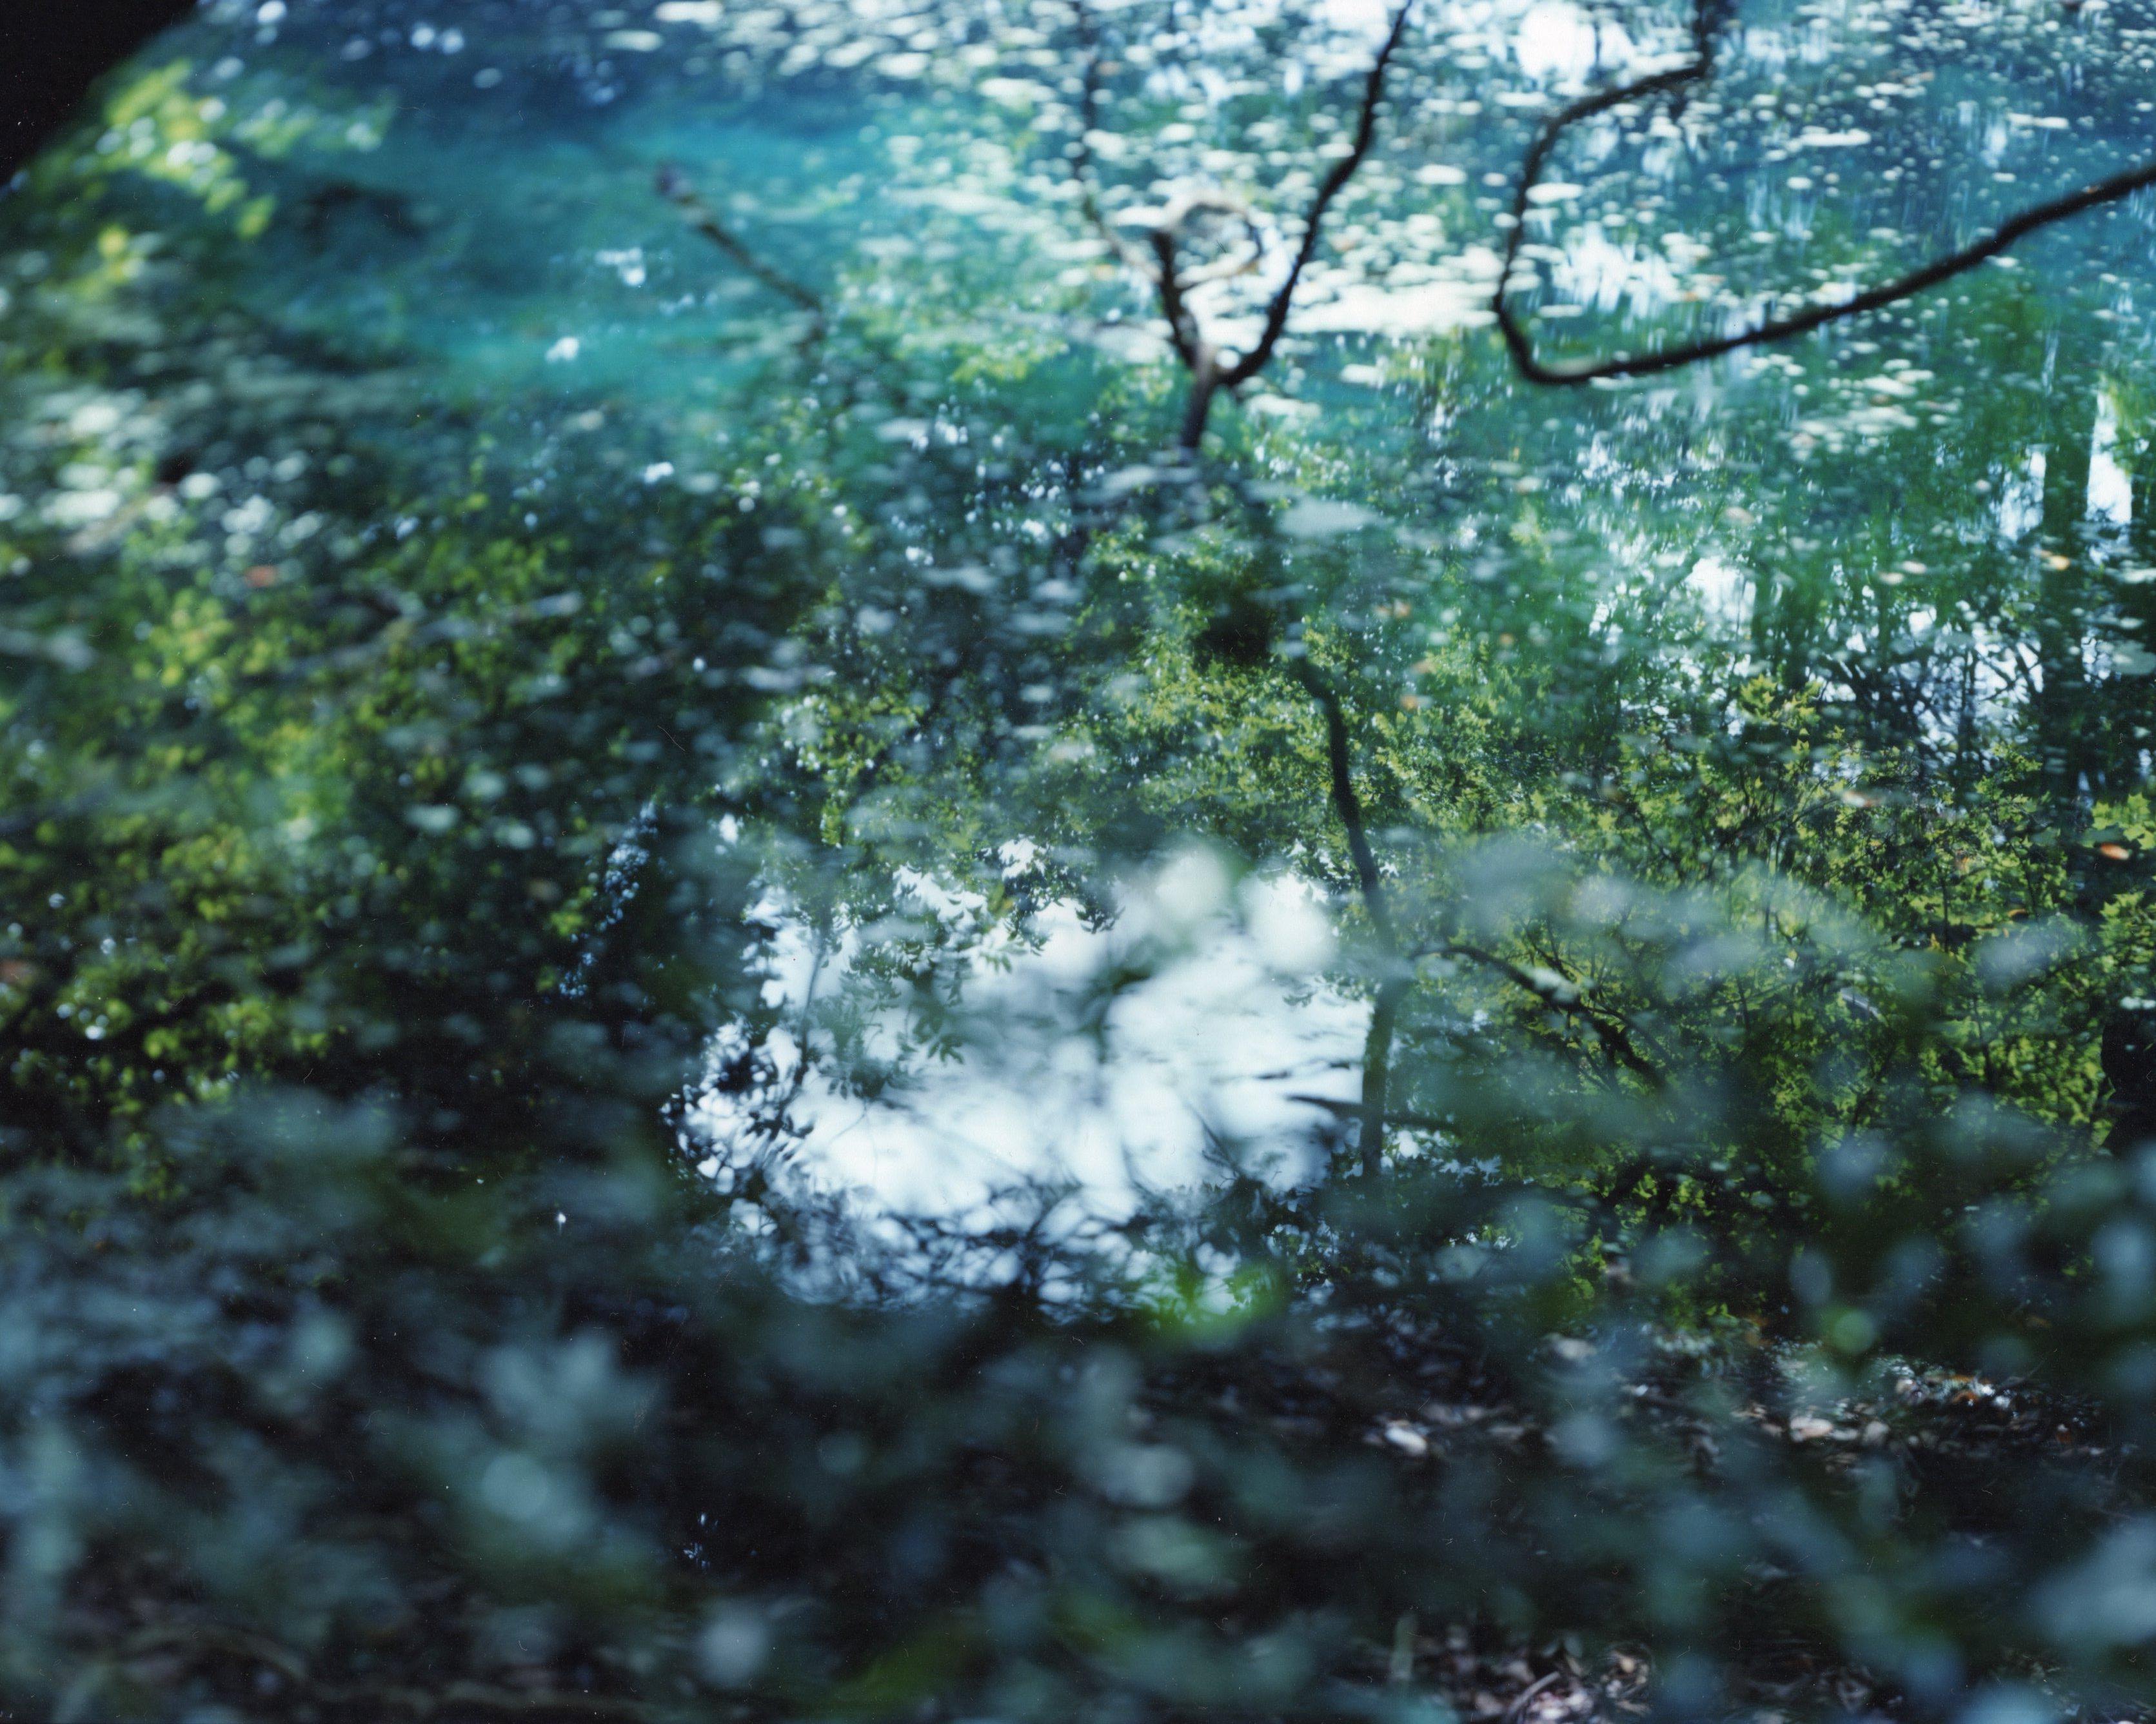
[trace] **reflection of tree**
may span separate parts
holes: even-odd
[[[758,394],[730,489],[603,490],[557,468],[552,518],[483,497],[312,578],[247,582],[242,558],[215,609],[158,569],[85,572],[48,540],[11,596],[7,621],[98,621],[91,675],[53,657],[11,721],[3,839],[18,903],[51,909],[1,948],[16,1142],[95,1163],[51,1116],[178,1076],[285,1078],[311,1094],[161,1116],[176,1227],[89,1183],[9,1181],[10,1334],[44,1334],[33,1393],[0,1395],[7,1465],[63,1429],[90,1482],[11,1484],[6,1529],[21,1548],[80,1550],[53,1628],[0,1620],[0,1694],[37,1716],[186,1686],[258,1713],[1294,1718],[1415,1703],[1417,1623],[1638,1639],[1666,1663],[1892,1655],[1876,1619],[1915,1624],[1912,1667],[2022,1673],[2060,1647],[2029,1626],[2118,1496],[2033,1413],[1982,1468],[1953,1449],[1886,1449],[1857,1419],[1809,1419],[1794,1374],[1751,1340],[1827,1338],[1857,1373],[1892,1349],[1958,1362],[2035,1361],[2131,1431],[2148,1344],[2147,1193],[2126,1183],[2014,1203],[2049,1143],[1942,1098],[2068,1104],[2089,1076],[2022,1070],[2078,1050],[2035,988],[1979,1001],[1966,1047],[1931,1023],[1932,988],[1972,937],[1940,891],[1934,943],[1807,934],[1805,896],[1729,879],[1727,858],[1827,875],[1905,926],[1955,849],[2027,853],[2003,795],[1943,833],[1933,809],[1855,806],[1862,764],[1777,692],[1709,689],[1592,765],[1599,829],[1539,760],[1486,753],[1477,772],[1657,883],[1703,889],[1666,914],[1640,891],[1623,921],[1514,859],[1431,915],[1385,856],[1393,742],[1470,760],[1469,711],[1452,732],[1389,733],[1378,678],[1231,609],[1219,657],[1299,692],[1237,750],[1168,711],[1155,729],[1250,829],[1337,818],[1375,957],[1358,1122],[1366,1170],[1388,1126],[1502,1167],[1485,1181],[1398,1158],[1384,1182],[1282,1193],[1244,1178],[1186,1221],[1164,1200],[1124,1231],[1158,1263],[1192,1266],[1188,1293],[1072,1271],[1079,1245],[1047,1205],[989,1226],[902,1219],[902,1259],[846,1265],[865,1296],[843,1301],[803,1276],[846,1242],[783,1184],[775,1156],[707,1191],[676,1166],[665,1113],[715,1019],[778,1010],[738,948],[755,900],[748,856],[696,840],[734,810],[818,836],[870,873],[915,841],[1002,873],[992,821],[928,797],[860,826],[789,804],[768,708],[807,690],[803,639],[857,628],[836,600],[914,601],[811,669],[857,698],[857,740],[785,733],[839,794],[932,741],[989,784],[1014,782],[1019,744],[968,706],[1021,708],[1090,649],[998,533],[1088,485],[1114,431],[1086,436],[1060,470],[1040,392],[990,398],[974,422],[1014,435],[1009,472],[928,434],[882,438],[852,465],[828,422],[869,318],[840,318],[816,355],[820,396]],[[1994,419],[2018,447],[2049,435],[2051,537],[2071,552],[2091,399],[2063,390],[2026,420]],[[1043,527],[1033,576],[1169,563],[1161,536]],[[1254,559],[1233,542],[1207,573],[1248,613],[1330,553],[1282,555],[1250,597]],[[894,983],[954,1018],[935,931],[889,936]],[[705,235],[783,309],[818,298],[714,217]],[[2047,570],[2064,675],[2098,566]],[[1181,326],[1199,434],[1228,359]],[[1634,1362],[1663,1333],[1777,1367]],[[2146,1026],[2121,1018],[2103,1068],[2123,1089],[2149,1065]],[[1156,224],[1154,287],[1191,283],[1183,220]],[[942,413],[949,374],[847,398]],[[835,1034],[811,964],[795,1043]],[[1098,722],[1122,799],[1146,765]],[[59,985],[116,1008],[94,1043]],[[401,513],[403,495],[345,486],[340,506]],[[1094,1022],[1154,959],[1106,979]]]
[[[1304,274],[1317,254],[1330,208],[1368,157],[1376,139],[1377,110],[1384,94],[1387,74],[1410,18],[1413,0],[1400,5],[1365,79],[1352,143],[1326,174],[1309,206],[1286,276],[1265,304],[1259,336],[1245,352],[1224,352],[1206,331],[1188,297],[1194,288],[1223,274],[1242,273],[1255,265],[1255,258],[1214,269],[1192,269],[1184,263],[1182,252],[1194,219],[1205,215],[1229,215],[1242,219],[1255,239],[1255,225],[1238,203],[1214,195],[1179,199],[1144,228],[1150,257],[1132,247],[1105,214],[1092,182],[1092,135],[1098,126],[1101,54],[1090,5],[1079,0],[1075,8],[1086,64],[1081,103],[1080,137],[1071,160],[1085,213],[1121,259],[1153,288],[1176,357],[1191,377],[1178,440],[1181,449],[1194,451],[1203,441],[1214,399],[1224,389],[1232,393],[1258,377],[1271,362],[1283,334]]]
[[[1639,101],[1676,99],[1713,75],[1717,37],[1727,19],[1729,0],[1695,0],[1691,26],[1692,57],[1686,62],[1582,98],[1546,121],[1526,153],[1515,194],[1501,275],[1491,305],[1515,363],[1524,378],[1539,384],[1574,385],[1666,372],[1753,346],[1781,342],[1914,297],[2002,255],[2032,233],[2102,206],[2120,202],[2156,182],[2156,162],[2148,162],[2017,213],[1976,240],[1844,300],[1812,305],[1722,336],[1575,366],[1550,366],[1537,358],[1531,336],[1511,306],[1511,290],[1536,191],[1551,156],[1573,127]]]
[[[1378,984],[1365,1043],[1358,1149],[1363,1172],[1373,1178],[1379,1172],[1389,1117],[1391,1060],[1399,1007],[1407,989],[1408,978],[1380,870],[1368,836],[1360,798],[1354,784],[1350,733],[1338,695],[1331,684],[1303,658],[1290,660],[1291,672],[1319,706],[1326,725],[1329,788],[1335,811],[1346,834],[1360,894],[1389,971]]]
[[[2087,657],[2090,549],[2084,526],[2098,394],[2095,387],[2061,391],[2061,398],[2049,404],[2042,450],[2044,475],[2030,623],[2036,659],[2035,687],[2028,704],[2028,724],[2049,798],[2063,818],[2070,822],[2090,777],[2101,778],[2101,766],[2088,756],[2087,728],[2092,716]],[[2071,324],[2061,331],[2057,363],[2061,376],[2088,378],[2093,371],[2088,329]]]
[[[1225,350],[1192,302],[1194,289],[1257,269],[1265,249],[1256,220],[1239,202],[1216,192],[1186,194],[1120,226],[1104,207],[1097,180],[1106,53],[1089,0],[1074,0],[1082,70],[1070,165],[1082,213],[1124,268],[1146,283],[1187,382],[1178,444],[1188,454],[1201,447],[1214,398],[1256,379],[1275,357],[1333,203],[1373,151],[1386,86],[1410,19],[1411,3],[1400,6],[1363,80],[1350,140],[1317,185],[1284,276],[1264,303],[1256,336],[1241,352]],[[1548,168],[1570,136],[1591,121],[1663,102],[1676,109],[1716,74],[1717,44],[1734,11],[1732,0],[1694,0],[1684,59],[1564,105],[1535,130],[1521,159],[1491,310],[1517,375],[1531,384],[1570,387],[1671,372],[1751,347],[1784,342],[1907,301],[2003,255],[2029,235],[2156,186],[2156,162],[2144,162],[2018,213],[1970,242],[1835,302],[1810,301],[1727,332],[1576,364],[1543,358],[1516,305],[1531,218]],[[2092,593],[2077,516],[2087,486],[2092,398],[2051,411],[2040,577],[2028,602],[2036,658],[2027,706],[2036,752],[2061,818],[2071,823],[2077,794],[2101,777],[2086,655]],[[1756,616],[1754,627],[1789,636],[1770,657],[1803,665],[1798,685],[1824,671],[1880,731],[1903,744],[1922,768],[1932,737],[1961,724],[1964,757],[1979,700],[1973,648],[1958,663],[1958,691],[1939,684],[1931,647],[1907,640],[1899,604],[1881,587],[1860,628],[1871,644],[1860,653],[1830,645],[1820,582],[1799,580]],[[1342,829],[1382,963],[1362,1064],[1359,1159],[1366,1172],[1378,1168],[1387,1123],[1400,1117],[1389,1104],[1396,1027],[1411,979],[1354,782],[1353,735],[1339,689],[1299,659],[1291,665],[1326,723],[1332,811]],[[1650,1062],[1617,1049],[1622,1020],[1596,1013],[1584,1018],[1617,1065],[1650,1088],[1659,1080]],[[1201,265],[1189,259],[1207,222],[1233,234],[1228,257]]]

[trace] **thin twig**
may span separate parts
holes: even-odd
[[[1581,1019],[1594,1034],[1610,1060],[1634,1072],[1657,1090],[1666,1086],[1662,1071],[1640,1052],[1622,1018],[1589,1004],[1582,985],[1553,972],[1549,981],[1502,956],[1460,941],[1450,938],[1414,956],[1450,956],[1465,958],[1496,971],[1555,1010]]]
[[[1258,376],[1271,361],[1283,335],[1304,273],[1317,252],[1329,208],[1364,162],[1376,140],[1376,118],[1391,62],[1404,33],[1414,0],[1403,0],[1365,80],[1357,125],[1348,151],[1333,164],[1311,203],[1286,277],[1268,301],[1259,337],[1248,351],[1235,357],[1224,357],[1205,336],[1188,304],[1188,290],[1201,281],[1250,271],[1258,262],[1255,224],[1243,207],[1214,195],[1183,200],[1164,213],[1147,232],[1150,258],[1130,243],[1107,218],[1096,191],[1092,134],[1099,128],[1101,47],[1088,0],[1072,0],[1085,61],[1080,94],[1080,139],[1070,156],[1084,213],[1119,259],[1154,288],[1173,348],[1192,378],[1178,444],[1184,451],[1195,451],[1203,442],[1213,401],[1221,389],[1236,390]],[[1178,256],[1183,226],[1192,215],[1204,210],[1240,215],[1254,239],[1250,258],[1194,271],[1184,271]]]
[[[811,1039],[817,992],[829,944],[823,928],[815,929],[811,968],[806,982],[796,1030],[796,1065],[785,1095],[770,1112],[772,1135],[775,1137],[784,1130],[792,1108],[802,1095],[811,1066]]]
[[[1358,1101],[1347,1101],[1312,1093],[1292,1092],[1284,1098],[1289,1101],[1317,1107],[1341,1117],[1360,1120],[1365,1117],[1363,1106]],[[1389,1126],[1416,1131],[1442,1131],[1448,1129],[1447,1122],[1434,1116],[1389,1111],[1384,1115],[1384,1123]]]
[[[1079,189],[1081,211],[1123,264],[1151,280],[1158,281],[1151,264],[1107,218],[1099,199],[1091,138],[1099,127],[1101,73],[1104,59],[1091,8],[1086,0],[1073,0],[1073,9],[1084,59],[1080,100],[1078,141],[1070,156],[1073,178]]]
[[[681,212],[685,220],[746,274],[807,313],[813,321],[813,333],[820,336],[825,326],[826,312],[823,299],[812,290],[767,264],[752,249],[727,228],[678,170],[670,167],[660,171],[656,188]]]
[[[1522,1716],[1527,1706],[1537,1697],[1561,1679],[1564,1673],[1560,1670],[1552,1670],[1536,1680],[1513,1699],[1507,1709],[1506,1717],[1516,1720]]]
[[[1724,336],[1575,366],[1546,365],[1536,356],[1531,336],[1510,306],[1512,285],[1534,192],[1550,155],[1568,130],[1585,121],[1628,103],[1672,95],[1709,77],[1714,69],[1714,38],[1722,21],[1722,0],[1697,0],[1693,21],[1694,58],[1681,64],[1579,100],[1562,109],[1545,123],[1524,158],[1491,310],[1520,373],[1532,383],[1570,386],[1666,372],[1754,346],[1778,343],[1913,297],[2003,254],[2033,232],[2156,185],[2156,161],[2151,161],[2020,213],[1974,242],[1838,303],[1816,305]]]

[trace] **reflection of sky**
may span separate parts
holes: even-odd
[[[2085,519],[2097,526],[2119,527],[2131,524],[2133,507],[2132,477],[2120,460],[2120,426],[2117,403],[2108,390],[2097,391],[2085,498]],[[1995,516],[1999,532],[2008,540],[2017,540],[2036,530],[2042,521],[2048,462],[2041,448],[2029,450],[2020,471],[2010,474],[2000,488]]]
[[[2120,428],[2116,403],[2108,391],[2100,393],[2093,433],[2087,495],[2087,512],[2092,521],[2121,527],[2131,522],[2133,510],[2131,479],[2118,459]]]
[[[852,1190],[875,1210],[952,1214],[975,1212],[996,1192],[1025,1180],[1076,1183],[1086,1208],[1111,1214],[1127,1208],[1134,1172],[1152,1186],[1187,1186],[1203,1174],[1209,1137],[1291,1179],[1306,1173],[1312,1126],[1326,1115],[1295,1095],[1352,1098],[1366,1013],[1362,1005],[1309,978],[1332,949],[1330,930],[1305,889],[1279,875],[1253,876],[1237,889],[1202,851],[1178,859],[1128,894],[1113,928],[1088,930],[1069,904],[1052,905],[1037,918],[1038,950],[1014,950],[991,936],[967,978],[967,1031],[956,1059],[911,1060],[911,1080],[870,1101],[846,1093],[813,1028],[811,1070],[802,1074],[796,1032],[779,1030],[769,1041],[780,1090],[800,1085],[790,1112],[803,1135],[797,1166],[816,1185]],[[771,991],[789,1025],[801,1023],[811,980],[825,999],[847,987],[844,952],[818,962],[798,921],[788,922],[774,954]],[[711,1095],[701,1106],[699,1125],[722,1146],[747,1123],[739,1101]],[[973,906],[922,882],[918,905],[947,919],[963,919]],[[902,1025],[895,1013],[870,1036],[874,1052],[896,1049]],[[1105,993],[1106,978],[1128,966],[1142,978]]]
[[[1509,37],[1513,54],[1523,74],[1538,83],[1563,85],[1580,80],[1596,67],[1598,29],[1590,17],[1571,0],[1533,0],[1522,10],[1516,4],[1494,8],[1484,3],[1424,9],[1430,28],[1444,33],[1481,27],[1502,39]],[[1383,38],[1396,8],[1395,0],[1322,0],[1320,14],[1340,28],[1373,41]],[[1620,29],[1609,32],[1614,41],[1604,43],[1605,58],[1621,64],[1628,49]]]
[[[1513,49],[1522,74],[1538,83],[1568,84],[1584,79],[1594,67],[1597,58],[1597,33],[1594,23],[1568,0],[1535,0],[1519,20]]]

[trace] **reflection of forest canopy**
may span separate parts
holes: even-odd
[[[2156,1405],[2156,1006],[2145,629],[2155,591],[2143,314],[2097,265],[2140,172],[2061,149],[2067,197],[1864,228],[1728,192],[1723,136],[1863,137],[1881,177],[1902,122],[1758,103],[1707,7],[1602,95],[1496,104],[1488,54],[1433,5],[1365,39],[1300,13],[1051,5],[1001,22],[670,8],[547,63],[592,80],[666,23],[761,102],[874,100],[878,175],[791,225],[731,162],[668,172],[605,269],[687,321],[714,387],[670,395],[692,340],[651,349],[650,400],[452,387],[424,321],[367,281],[449,255],[526,315],[535,377],[576,365],[480,203],[442,182],[454,108],[382,120],[295,18],[298,48],[124,71],[8,205],[0,463],[0,1702],[38,1716],[1407,1718],[2144,1706],[2156,1533],[2143,1460]],[[1209,1118],[1209,1183],[1098,1212],[1043,1175],[968,1213],[866,1215],[816,1185],[818,1095],[893,1106],[1029,1032],[994,1003],[1057,918],[1124,936],[1040,1013],[1113,1084],[1121,1005],[1190,962],[1283,876],[1321,906],[1332,937],[1287,985],[1353,1014],[1360,1049],[1293,1101],[1305,1177]],[[2011,240],[2086,213],[2072,268],[1979,269]],[[1659,384],[1537,391],[1622,342]],[[1445,315],[1389,340],[1353,321],[1373,286]],[[649,186],[657,152],[598,137],[593,185]],[[1925,21],[1853,30],[1873,91]],[[778,985],[788,939],[815,953],[805,992]],[[1600,244],[1630,271],[1606,294],[1582,273]],[[1770,285],[1730,287],[1709,240]]]

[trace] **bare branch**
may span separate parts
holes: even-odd
[[[1286,278],[1269,300],[1259,337],[1248,351],[1234,358],[1223,356],[1206,337],[1188,304],[1188,290],[1203,281],[1251,271],[1262,254],[1254,220],[1241,206],[1213,195],[1183,199],[1160,217],[1146,233],[1152,256],[1145,256],[1108,219],[1097,196],[1091,136],[1098,128],[1102,52],[1088,0],[1072,0],[1086,62],[1080,100],[1080,140],[1070,157],[1084,213],[1119,259],[1154,287],[1176,355],[1192,378],[1178,443],[1193,452],[1202,444],[1214,398],[1220,389],[1235,390],[1258,376],[1271,361],[1286,327],[1303,275],[1318,249],[1329,208],[1366,160],[1375,141],[1377,114],[1393,58],[1404,34],[1414,0],[1402,0],[1365,81],[1357,126],[1348,151],[1332,165],[1312,202]],[[1250,257],[1186,272],[1178,259],[1182,231],[1191,215],[1204,210],[1241,215],[1252,240]]]
[[[1162,226],[1151,230],[1149,239],[1157,257],[1157,267],[1151,276],[1157,288],[1172,345],[1179,358],[1195,377],[1210,369],[1210,353],[1189,311],[1183,296],[1184,285],[1177,259],[1175,230]]]
[[[820,335],[825,326],[826,310],[819,295],[767,264],[749,245],[726,227],[680,171],[670,167],[662,168],[656,181],[659,192],[675,205],[690,225],[710,241],[746,274],[809,315],[813,321],[813,334]]]
[[[1329,207],[1363,165],[1375,140],[1376,111],[1383,96],[1390,62],[1402,40],[1414,0],[1403,0],[1366,80],[1355,135],[1348,153],[1337,161],[1315,196],[1305,221],[1302,238],[1288,275],[1270,303],[1261,335],[1251,350],[1224,371],[1222,380],[1225,387],[1236,387],[1264,370],[1284,331],[1302,274],[1317,251]]]
[[[1629,103],[1674,95],[1712,74],[1715,36],[1722,19],[1722,0],[1695,0],[1692,59],[1684,64],[1574,101],[1546,121],[1524,158],[1491,310],[1517,367],[1526,380],[1540,384],[1574,386],[1669,372],[1754,346],[1775,344],[1913,297],[2003,254],[2034,232],[2156,185],[2156,161],[2148,162],[2015,215],[1973,243],[1836,304],[1817,304],[1727,336],[1575,366],[1550,366],[1536,357],[1531,336],[1510,306],[1512,279],[1524,238],[1532,196],[1550,156],[1566,134],[1581,122]]]
[[[1639,1051],[1622,1018],[1589,1004],[1584,986],[1553,972],[1542,975],[1497,954],[1453,938],[1416,956],[1443,955],[1465,958],[1495,971],[1554,1010],[1577,1018],[1592,1031],[1612,1061],[1630,1070],[1659,1090],[1667,1083],[1661,1071]]]

